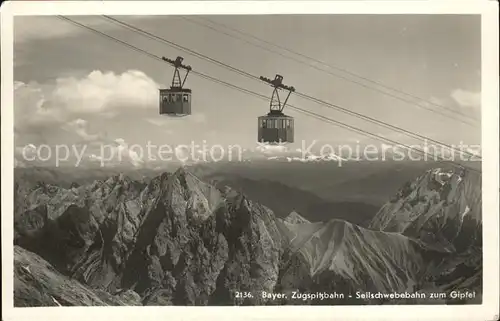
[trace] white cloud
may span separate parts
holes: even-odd
[[[54,90],[51,94],[51,99],[59,105],[63,105],[67,111],[81,114],[107,112],[125,112],[129,109],[152,109],[157,107],[158,101],[158,85],[141,71],[131,70],[119,75],[110,72],[104,73],[95,70],[86,77],[82,79],[76,79],[71,77],[58,79]]]
[[[185,124],[186,120],[188,120],[191,122],[200,124],[206,122],[206,118],[205,114],[201,113],[192,113],[194,114],[184,117],[171,117],[162,115],[162,116],[154,118],[146,118],[145,120],[149,123],[159,127],[172,126],[174,126],[178,124]]]
[[[118,165],[131,164],[135,167],[139,167],[143,165],[148,155],[144,153],[143,149],[135,150],[133,146],[129,146],[125,140],[121,138],[117,138],[112,142],[108,144],[102,145],[98,153],[96,154],[92,154],[88,156],[89,160],[94,161],[101,163],[101,166],[110,166]]]
[[[62,77],[49,83],[24,82],[15,81],[14,100],[14,125],[16,145],[30,144],[46,144],[53,146],[58,144],[86,146],[85,155],[86,160],[102,162],[110,165],[129,164],[140,166],[145,161],[139,150],[129,147],[125,140],[112,138],[122,137],[129,141],[140,142],[143,137],[156,137],[156,140],[188,140],[191,129],[185,125],[187,121],[198,126],[206,122],[206,116],[201,113],[195,113],[191,116],[179,118],[164,117],[158,114],[158,84],[141,71],[130,70],[121,74],[109,72],[94,71],[82,77]],[[103,156],[100,148],[106,144],[106,153],[113,153],[113,158],[108,161],[108,156]],[[172,135],[180,131],[188,135]]]
[[[118,144],[116,148],[118,153],[122,158],[124,157],[130,161],[135,167],[139,166],[144,162],[143,157],[144,159],[144,155],[140,155],[137,151],[131,149],[126,142],[122,139],[115,139],[116,143]]]
[[[481,92],[473,92],[465,90],[459,89],[455,89],[451,94],[452,99],[462,107],[476,108],[480,108],[481,104]]]
[[[40,126],[50,126],[61,122],[62,120],[57,110],[45,108],[46,100],[46,94],[43,92],[42,87],[35,83],[25,84],[20,82],[16,82],[14,92],[14,121],[16,130],[20,131],[24,128],[28,128],[35,131]]]
[[[78,135],[84,141],[89,142],[98,140],[103,138],[100,134],[91,134],[88,132],[89,126],[87,121],[79,118],[70,122],[63,126],[63,128],[71,133],[74,133]]]
[[[36,146],[33,144],[28,144],[24,146],[16,146],[15,149],[15,154],[24,156],[25,155],[28,157],[32,157],[36,152]]]
[[[104,73],[100,71],[94,71],[82,78],[66,77],[57,79],[54,83],[46,84],[15,82],[14,99],[15,113],[14,120],[16,129],[20,134],[24,131],[36,131],[45,128],[57,126],[79,126],[83,124],[77,120],[90,115],[101,117],[110,117],[124,114],[149,112],[155,114],[158,102],[158,84],[142,72],[134,70],[130,70],[121,74],[115,74],[111,72]],[[84,135],[80,127],[80,134]]]
[[[36,153],[37,149],[35,145],[31,144],[28,144],[24,146],[16,146],[14,149],[14,167],[26,167],[26,161],[33,158],[34,157],[36,157]]]
[[[256,146],[255,151],[265,154],[287,153],[288,151],[288,147],[283,144],[273,145],[265,143],[259,143],[257,147]]]

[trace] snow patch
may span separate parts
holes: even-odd
[[[470,211],[470,209],[468,205],[467,205],[464,211],[461,215],[461,220],[463,221],[465,215],[469,213]]]

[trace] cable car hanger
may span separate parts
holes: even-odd
[[[161,59],[169,63],[175,67],[175,69],[172,81],[171,88],[174,89],[178,89],[176,88],[182,89],[189,73],[192,69],[191,66],[182,64],[182,62],[184,58],[180,56],[179,56],[174,60],[164,57]],[[187,70],[187,71],[183,80],[181,82],[181,79],[179,69],[183,69]]]
[[[262,76],[259,76],[261,80],[269,84],[274,88],[270,104],[270,112],[277,112],[281,113],[285,107],[288,100],[292,92],[295,92],[295,88],[292,86],[283,85],[282,81],[284,76],[277,74],[273,80]],[[289,91],[287,96],[285,100],[282,105],[279,95],[279,89],[284,89]]]
[[[262,76],[259,78],[273,87],[273,93],[271,98],[269,107],[270,109],[267,115],[258,117],[258,141],[262,143],[279,144],[294,143],[294,118],[290,116],[285,115],[283,111],[289,98],[291,93],[295,91],[294,87],[289,86],[282,84],[283,76],[277,74],[273,80]],[[279,94],[279,90],[287,90],[288,94],[284,102],[281,102]]]

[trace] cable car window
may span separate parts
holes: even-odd
[[[274,122],[274,128],[278,128],[278,120],[275,119]]]
[[[267,123],[265,119],[261,121],[261,126],[262,128],[266,128],[267,127],[266,124]]]
[[[286,121],[287,120],[283,119],[281,121],[281,128],[286,128]]]
[[[183,95],[183,100],[184,102],[188,102],[188,95],[186,94]]]
[[[267,126],[268,128],[272,128],[272,120],[267,120]]]

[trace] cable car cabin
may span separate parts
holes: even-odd
[[[160,89],[160,108],[159,112],[161,115],[174,116],[182,116],[191,115],[191,90],[182,88],[173,88],[169,89]]]
[[[291,92],[295,91],[294,87],[287,86],[282,83],[283,76],[279,75],[276,75],[274,80],[262,76],[259,78],[273,87],[273,92],[269,106],[270,110],[267,115],[258,117],[258,142],[273,143],[294,143],[294,121],[293,117],[287,116],[282,112],[285,107]],[[283,103],[280,99],[278,90],[288,90],[288,94]]]
[[[174,73],[170,89],[160,89],[160,94],[159,111],[160,115],[175,116],[182,116],[191,115],[191,90],[183,88],[185,81],[192,67],[182,64],[183,58],[179,56],[174,60],[163,57],[161,58],[175,67]],[[187,71],[182,81],[179,69],[184,69]]]
[[[271,110],[266,116],[262,116],[258,117],[258,142],[275,143],[294,143],[294,121],[293,117],[288,116],[281,112],[276,110]]]

